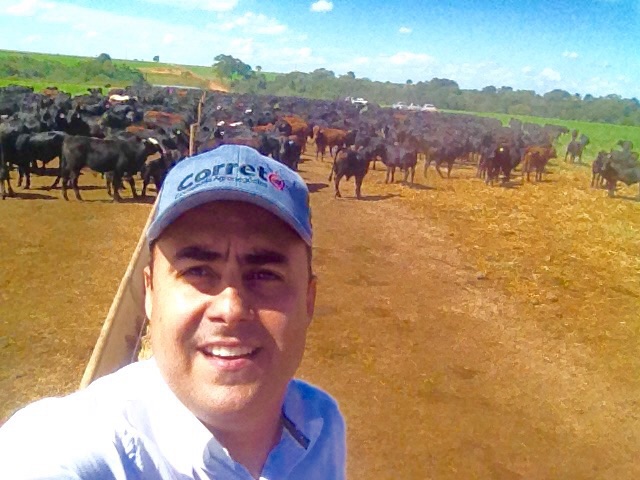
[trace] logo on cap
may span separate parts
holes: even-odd
[[[285,183],[276,172],[270,172],[267,177],[268,180],[271,184],[273,186],[278,190],[282,191],[285,187]]]

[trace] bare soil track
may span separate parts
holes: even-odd
[[[455,168],[451,180],[419,176],[416,186],[384,185],[382,171],[372,171],[364,180],[362,202],[353,198],[353,181],[341,184],[344,199],[333,199],[333,186],[328,184],[329,162],[305,161],[300,172],[311,188],[315,236],[314,263],[319,279],[319,299],[300,376],[326,388],[338,399],[348,421],[348,478],[353,479],[640,479],[640,353],[638,349],[640,293],[640,203],[625,199],[607,199],[605,192],[588,189],[588,172],[556,162],[544,183],[521,186],[518,178],[512,188],[486,187],[469,168]],[[74,390],[150,207],[139,203],[109,204],[104,188],[84,191],[87,203],[61,201],[59,193],[37,190],[39,179],[30,199],[10,199],[1,203],[0,245],[4,253],[0,279],[0,416],[31,399]],[[79,184],[102,186],[100,178],[84,173]]]

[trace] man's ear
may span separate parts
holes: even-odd
[[[144,268],[143,276],[144,274],[145,299],[145,312],[147,319],[151,320],[152,310],[152,297],[153,293],[152,272],[149,265]]]
[[[309,281],[307,292],[306,306],[307,310],[307,321],[309,325],[313,317],[314,312],[315,308],[316,297],[317,277],[314,275],[312,275]]]

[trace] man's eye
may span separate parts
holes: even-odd
[[[248,279],[256,281],[268,281],[273,280],[273,281],[282,279],[282,276],[275,272],[268,270],[258,270],[251,272],[247,275]]]
[[[187,268],[183,271],[182,276],[194,278],[200,278],[212,275],[211,274],[211,270],[209,268],[202,266],[196,266]]]

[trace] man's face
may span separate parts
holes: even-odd
[[[263,415],[279,415],[286,386],[299,365],[304,351],[306,332],[312,317],[315,299],[315,279],[310,278],[306,245],[285,223],[270,213],[254,205],[240,202],[213,202],[188,211],[166,229],[154,246],[152,268],[145,269],[146,313],[151,322],[152,349],[163,376],[179,399],[211,429],[230,429],[239,421],[249,422]]]

